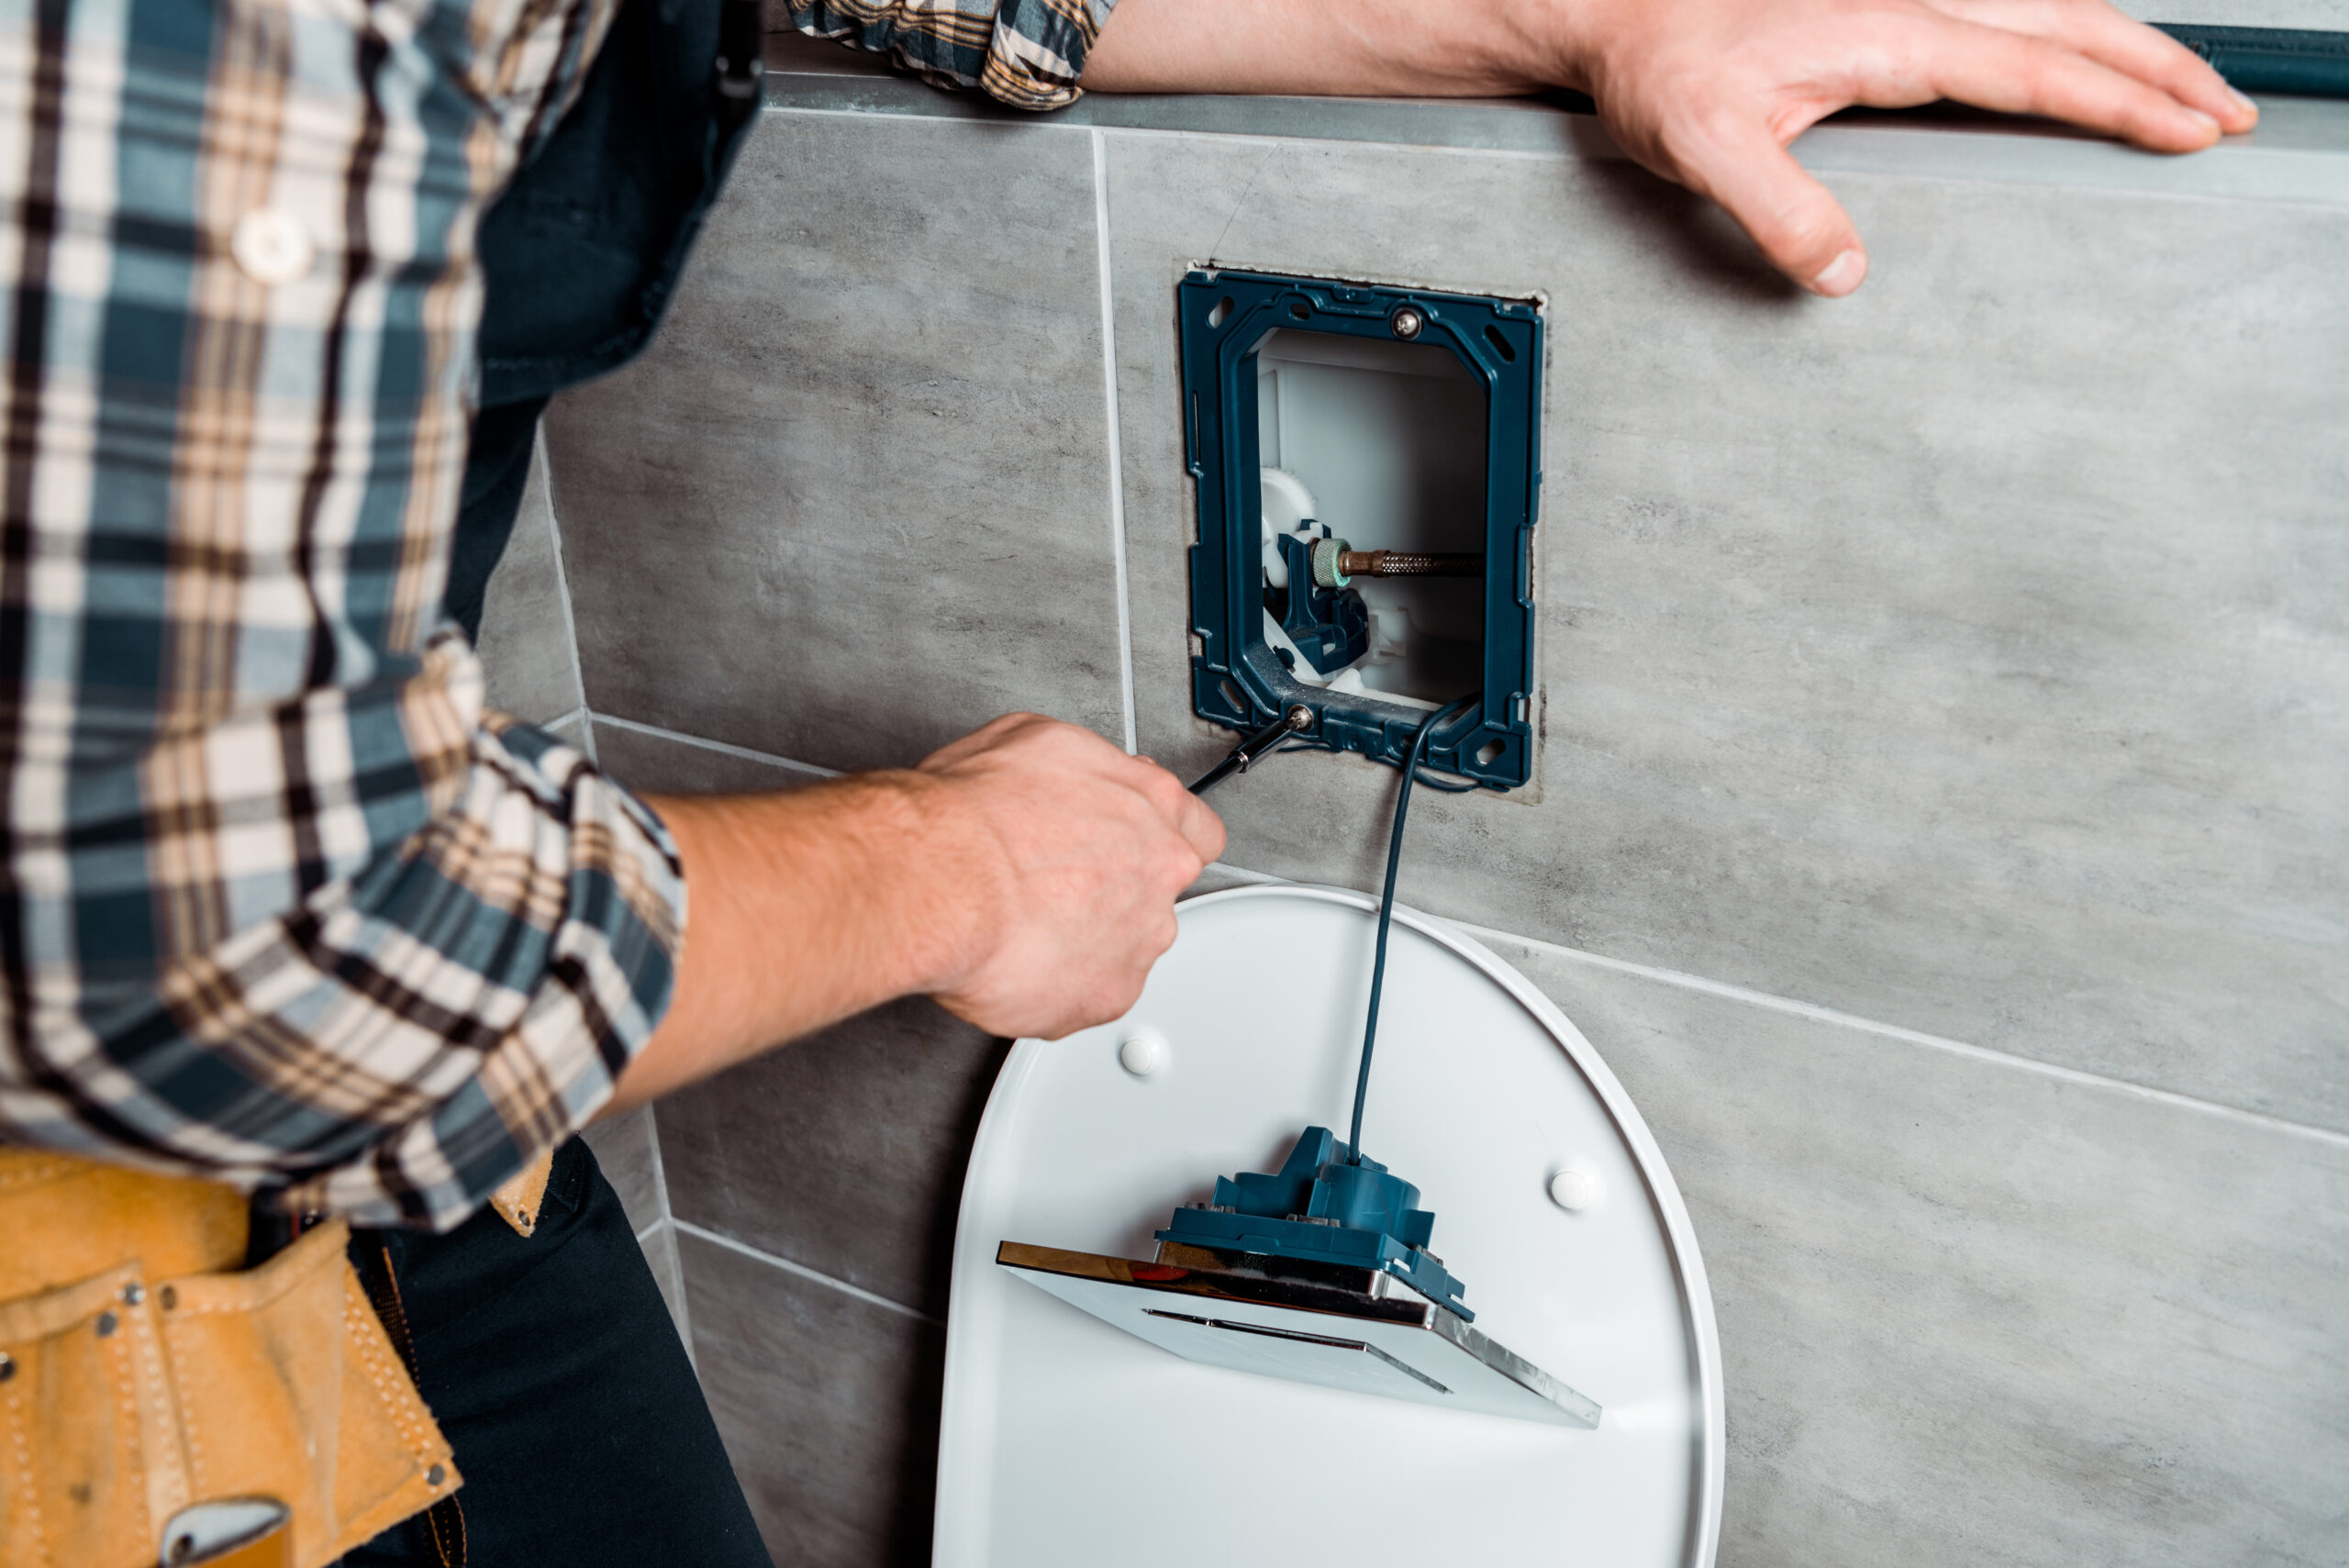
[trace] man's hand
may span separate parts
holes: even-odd
[[[2067,121],[2167,154],[2197,150],[2254,124],[2257,110],[2180,44],[2095,0],[1584,0],[1570,53],[1612,135],[1644,166],[1720,202],[1786,275],[1821,295],[1842,296],[1860,285],[1868,265],[1860,238],[1840,204],[1784,150],[1801,131],[1843,106],[1909,107],[1943,99]]]
[[[1172,902],[1223,848],[1221,822],[1170,773],[1080,728],[1027,714],[1002,717],[907,770],[857,775],[781,795],[649,798],[676,839],[687,878],[687,918],[673,1006],[601,1115],[618,1113],[777,1044],[897,996],[923,993],[991,1033],[1056,1038],[1126,1012],[1176,931]]]
[[[2161,152],[2188,152],[2254,127],[2257,110],[2183,46],[2098,0],[1460,0],[1430,7],[1419,0],[1119,0],[1084,69],[1088,90],[1493,96],[1563,85],[1590,93],[1612,135],[1644,167],[1720,201],[1790,279],[1824,295],[1848,295],[1866,274],[1866,252],[1842,206],[1785,150],[1799,132],[1843,106],[1908,107],[1942,99],[2068,121]]]
[[[968,946],[925,988],[950,1010],[996,1035],[1057,1037],[1122,1015],[1137,1000],[1151,966],[1175,938],[1173,901],[1224,848],[1224,831],[1217,816],[1163,767],[1128,755],[1089,731],[1029,714],[998,719],[923,761],[917,772],[936,783],[942,823],[951,823],[970,891],[985,906]]]

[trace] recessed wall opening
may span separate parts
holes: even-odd
[[[1542,321],[1539,301],[1249,272],[1193,271],[1179,287],[1187,463],[1197,481],[1199,530],[1192,559],[1194,708],[1205,719],[1249,732],[1297,713],[1301,741],[1400,764],[1428,715],[1475,693],[1477,700],[1428,734],[1425,764],[1499,790],[1531,780],[1534,612],[1531,552],[1539,486]]]
[[[1266,639],[1290,674],[1305,684],[1431,709],[1476,689],[1482,681],[1487,404],[1486,390],[1452,351],[1438,346],[1275,328],[1256,347],[1256,420],[1261,476]],[[1353,556],[1382,552],[1441,558],[1452,563],[1453,575],[1379,575],[1370,571],[1346,573],[1335,592],[1357,595],[1367,613],[1360,653],[1352,640],[1323,639],[1300,646],[1287,629],[1310,614],[1294,602],[1288,559],[1312,552],[1281,548],[1282,535],[1333,541]]]

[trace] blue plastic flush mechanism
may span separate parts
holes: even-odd
[[[1155,1237],[1161,1243],[1209,1250],[1228,1264],[1250,1258],[1389,1273],[1467,1321],[1475,1315],[1461,1303],[1465,1288],[1428,1249],[1436,1216],[1416,1207],[1419,1191],[1373,1160],[1351,1162],[1351,1151],[1330,1129],[1307,1127],[1276,1173],[1243,1173],[1233,1178],[1218,1177],[1213,1203],[1180,1207]]]
[[[1470,691],[1484,694],[1475,710],[1431,738],[1427,764],[1498,791],[1522,786],[1531,778],[1534,685],[1533,537],[1540,481],[1540,395],[1545,350],[1540,302],[1254,272],[1193,271],[1178,285],[1188,466],[1197,482],[1197,539],[1191,554],[1194,710],[1217,724],[1253,732],[1301,703],[1316,719],[1300,741],[1399,765],[1426,715]]]

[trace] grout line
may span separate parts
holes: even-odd
[[[670,1311],[674,1324],[689,1361],[698,1376],[697,1352],[691,1327],[688,1293],[685,1287],[683,1251],[673,1244],[669,1258],[674,1272],[674,1300]],[[675,1221],[665,1215],[637,1233],[636,1240],[640,1251],[648,1240],[667,1229],[674,1239]],[[664,1305],[668,1305],[668,1293],[663,1291]]]
[[[592,728],[591,716],[583,703],[551,720],[540,723],[537,727],[551,732],[563,725],[576,723],[580,729],[582,739],[580,744],[582,751],[585,749],[584,737]]]
[[[1220,873],[1250,885],[1302,885],[1292,879],[1258,872],[1220,861],[1208,863],[1201,872],[1203,877],[1209,873]]]
[[[1609,956],[1463,920],[1431,915],[1431,918],[1482,940],[1512,943],[1575,962],[1769,1010],[2087,1087],[2115,1091],[2134,1098],[2209,1115],[2267,1131],[2303,1138],[2339,1147],[2349,1147],[2349,1134],[2107,1075],[1966,1042],[1688,973]],[[1250,884],[1288,884],[1291,880],[1218,862],[1208,867]]]
[[[1106,146],[1104,135],[1097,128],[1089,132],[1093,161],[1107,433],[1107,459],[1109,522],[1113,554],[1125,750],[1131,755],[1139,752],[1129,569],[1122,497],[1122,461],[1119,407]]]
[[[793,1262],[764,1251],[680,1218],[670,1221],[680,1234],[690,1236],[768,1264],[807,1280],[836,1289],[865,1303],[941,1328],[943,1321],[927,1313]]]
[[[674,731],[660,727],[605,715],[589,710],[592,722],[712,751],[734,757],[826,778],[841,777],[839,771],[716,740]]]
[[[558,586],[558,598],[575,688],[580,697],[578,712],[583,716],[581,747],[591,764],[598,762],[594,738],[594,723],[585,700],[584,674],[562,537],[554,506],[551,461],[545,442],[542,414],[534,436],[533,461],[546,491],[548,526],[551,536]]]
[[[658,1199],[660,1218],[647,1231],[669,1226],[674,1240],[671,1251],[675,1275],[675,1304],[674,1315],[690,1362],[697,1364],[697,1354],[691,1325],[688,1292],[685,1288],[683,1251],[674,1245],[675,1219],[667,1187],[664,1162],[653,1104],[649,1104],[641,1108],[647,1129],[651,1173]]]
[[[670,1203],[665,1176],[665,1163],[661,1145],[653,1105],[649,1104],[641,1107],[647,1129],[651,1174],[658,1195],[660,1218],[666,1221],[674,1218],[674,1211]]]

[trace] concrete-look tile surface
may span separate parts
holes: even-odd
[[[1668,984],[1546,950],[1492,943],[1553,998],[1620,1078],[1657,1138],[1691,1211],[1715,1299],[1726,1366],[1730,1440],[1721,1562],[1734,1564],[1849,1565],[2335,1563],[2349,1558],[2349,1140],[2304,1133]]]
[[[543,445],[536,450],[518,517],[507,549],[486,586],[478,650],[488,678],[487,700],[491,706],[534,723],[546,723],[577,709],[582,699],[570,624],[565,613]]]
[[[640,1234],[664,1217],[658,1157],[654,1146],[654,1129],[651,1107],[640,1108],[590,1124],[581,1134],[595,1154],[597,1163],[622,1203],[633,1231]]]
[[[742,1065],[662,1101],[657,1113],[673,1211],[680,1218],[903,1304],[944,1315],[953,1237],[970,1144],[1008,1045],[957,1020],[925,999],[896,1002]]]
[[[1085,138],[1047,128],[768,112],[740,158],[657,343],[634,367],[560,398],[548,417],[549,442],[591,706],[596,710],[826,767],[906,763],[1003,711],[1030,707],[1123,738],[1092,155]]]
[[[2349,30],[2349,0],[2119,0],[2119,8],[2143,20],[2216,26],[2333,31]]]
[[[690,740],[606,721],[595,724],[598,765],[612,777],[636,791],[688,795],[725,793],[761,793],[798,787],[819,778],[821,774]]]
[[[944,1338],[941,1328],[688,1235],[680,1240],[700,1377],[736,1471],[777,1568],[869,1568],[929,1562]]]
[[[1196,528],[1183,441],[1174,288],[1192,261],[1546,295],[1550,330],[1540,541],[1540,800],[1427,797],[1414,806],[1403,896],[1438,912],[2319,1125],[2349,1120],[2349,293],[2338,282],[2349,210],[1872,175],[1831,177],[1873,245],[1867,286],[1840,303],[1805,297],[1776,282],[1719,215],[1626,164],[1552,157],[1109,132],[1108,166],[1139,736],[1143,751],[1190,769],[1230,743],[1189,713],[1186,549]],[[1311,881],[1376,884],[1395,773],[1300,755],[1222,787],[1231,863]]]
[[[642,1238],[640,1243],[649,1265],[690,1358],[695,1352],[685,1304],[685,1290],[678,1249],[678,1234],[674,1226],[664,1223]]]

